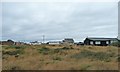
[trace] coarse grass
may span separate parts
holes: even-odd
[[[18,45],[20,46],[16,45],[12,45],[8,46],[9,45],[5,46],[2,46],[3,50],[4,48],[7,49],[12,49],[10,48],[15,49],[23,49],[27,47],[26,45]]]
[[[113,46],[73,46],[68,46],[56,45],[52,46],[48,45],[28,45],[30,46],[25,46],[25,48],[21,48],[15,49],[17,48],[11,48],[5,49],[5,47],[10,47],[8,46],[3,46],[3,50],[4,52],[3,56],[7,59],[2,59],[2,70],[117,70],[118,68],[118,48]],[[22,50],[25,52],[22,54],[20,54],[20,56],[16,58],[13,52],[13,55],[9,55],[9,52],[19,51],[20,51]],[[8,54],[5,54],[5,52],[8,52]],[[18,53],[20,52],[16,52]]]
[[[86,70],[92,65],[87,64],[83,64],[82,66],[81,64],[80,70]]]
[[[54,55],[53,60],[58,60],[59,61],[63,60],[61,57],[55,56]]]
[[[118,42],[114,42],[110,45],[113,46],[120,47],[120,41],[116,41]]]
[[[2,54],[5,55],[11,55],[24,54],[24,49],[27,47],[24,45],[19,46],[13,45],[9,45],[11,46],[3,46],[2,49]]]
[[[37,49],[39,50],[39,53],[46,55],[50,52],[50,49],[45,47]]]
[[[24,49],[28,46],[23,45],[19,46],[13,45],[7,46],[9,45],[4,45],[6,46],[2,46],[2,59],[5,60],[10,59],[8,58],[12,56],[17,57],[24,54],[25,53]]]
[[[2,52],[4,56],[6,53],[8,55],[12,55],[23,54],[25,52],[22,50],[16,50],[14,51],[4,51]]]
[[[60,48],[53,49],[55,48],[51,49],[53,48],[51,48],[43,47],[38,49],[39,53],[45,55],[58,53],[64,53],[65,50],[70,50],[74,48],[71,48],[66,47]]]
[[[71,58],[75,58],[80,59],[85,57],[86,58],[98,60],[109,62],[111,59],[112,56],[113,58],[114,54],[110,54],[103,52],[94,52],[86,50],[85,50],[81,51],[81,52],[71,56]]]

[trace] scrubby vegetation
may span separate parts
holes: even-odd
[[[66,47],[53,49],[51,48],[43,47],[38,49],[39,53],[40,53],[44,55],[52,54],[64,52],[66,50],[70,50],[74,48],[69,47],[71,48]]]
[[[12,45],[8,46],[3,46],[2,48],[2,52],[3,56],[2,54],[2,59],[8,59],[8,57],[14,56],[15,57],[19,57],[19,55],[23,55],[24,54],[24,50],[25,46],[19,46]]]
[[[50,50],[49,48],[44,47],[42,48],[37,49],[40,51],[38,52],[45,55],[49,54]]]
[[[4,56],[6,53],[8,55],[12,55],[23,54],[25,52],[22,50],[16,50],[14,51],[4,51],[2,52]]]
[[[22,45],[18,46],[14,45],[9,45],[11,46],[2,46],[6,49],[12,49],[10,48],[17,49],[22,49],[27,47],[24,45],[20,46]]]
[[[61,61],[63,59],[60,57],[56,56],[52,58],[54,59],[52,60],[57,60]]]
[[[94,52],[86,50],[85,50],[81,51],[81,52],[71,56],[71,58],[75,58],[79,59],[84,58],[88,58],[93,60],[93,59],[97,60],[106,61],[107,62],[111,61],[111,57],[113,57],[115,55],[111,53],[110,54],[105,52]]]
[[[110,45],[120,47],[120,41],[116,42],[114,42]]]
[[[119,48],[115,46],[74,46],[76,45],[70,46],[54,45],[55,46],[45,45],[33,45],[29,46],[29,45],[22,46],[18,46],[12,45],[14,46],[2,46],[2,54],[3,52],[2,58],[3,56],[2,62],[3,70],[118,70],[118,63],[120,60],[120,56],[118,54],[118,50]]]

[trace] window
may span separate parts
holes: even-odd
[[[106,41],[106,44],[109,44],[109,41]]]
[[[114,41],[111,41],[112,44]]]
[[[93,41],[90,41],[90,44],[93,44]]]
[[[111,40],[111,43],[117,42],[115,40]]]
[[[100,44],[100,41],[96,41],[95,44]]]

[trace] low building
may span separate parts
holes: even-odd
[[[41,43],[42,42],[35,41],[34,42],[30,42],[31,45],[40,45]]]
[[[61,44],[61,41],[50,41],[46,43],[52,45],[57,45]]]
[[[2,45],[14,45],[15,43],[15,42],[11,40],[6,40],[8,41],[1,41],[0,45],[1,44]]]
[[[25,43],[23,42],[15,42],[14,45],[25,45]]]
[[[63,40],[63,44],[74,44],[74,40],[71,38],[66,38]]]
[[[93,45],[102,46],[106,46],[112,44],[113,42],[117,42],[119,40],[116,38],[97,38],[89,37],[85,39],[84,42],[85,45]]]
[[[80,42],[76,43],[76,45],[84,45],[84,43],[83,42]]]

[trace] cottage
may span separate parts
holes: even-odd
[[[74,44],[74,40],[71,38],[66,38],[63,40],[63,44]]]
[[[105,46],[109,45],[114,42],[117,42],[119,40],[116,38],[95,38],[89,37],[85,39],[84,42],[85,45],[92,45]]]

